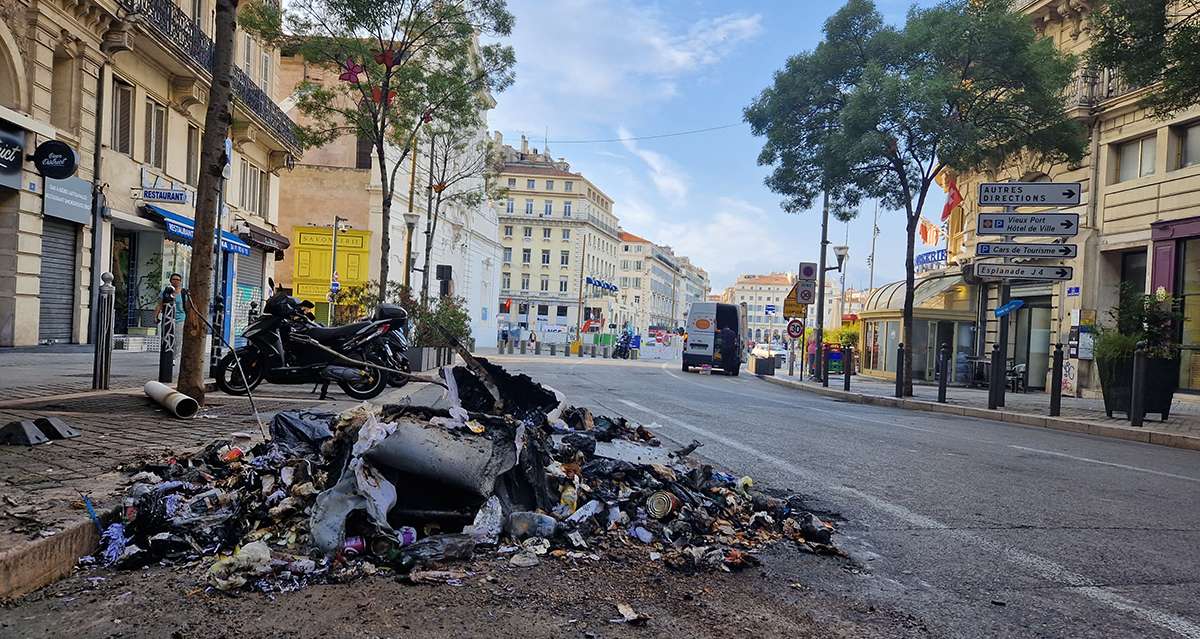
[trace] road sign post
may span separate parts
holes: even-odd
[[[1006,262],[1002,264],[977,264],[975,268],[975,275],[983,279],[1006,281],[1015,279],[1052,281],[1073,279],[1073,267],[1052,265],[1045,266],[1037,265],[1011,264]]]
[[[1078,247],[1074,244],[1037,243],[997,242],[981,242],[976,244],[975,256],[981,258],[1003,258],[1007,257],[1041,259],[1070,259],[1078,256]]]
[[[1058,206],[1075,206],[1080,204],[1082,187],[1077,183],[1005,182],[1003,183],[982,183],[979,187],[979,204],[983,206],[1006,207],[1035,206],[1041,207]]]
[[[978,213],[977,218],[977,234],[981,236],[1005,236],[1007,242],[1018,236],[1066,237],[1073,237],[1078,234],[1079,218],[1078,213],[1061,213],[1057,212],[1033,214],[1018,213],[1011,210],[1001,213]]]

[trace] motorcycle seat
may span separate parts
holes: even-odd
[[[338,327],[320,327],[314,326],[307,329],[304,333],[314,339],[321,342],[334,341],[352,336],[364,327],[370,322],[358,322]]]
[[[376,309],[373,318],[374,320],[395,319],[406,320],[408,315],[404,308],[398,305],[388,304],[380,304]]]

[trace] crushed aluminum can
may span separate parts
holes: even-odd
[[[673,494],[667,491],[659,491],[653,493],[646,499],[646,509],[648,514],[655,519],[662,519],[668,516],[679,507],[680,503],[679,499]]]
[[[349,556],[355,556],[363,553],[366,548],[365,540],[360,536],[347,537],[343,546],[344,553]]]

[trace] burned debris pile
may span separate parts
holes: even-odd
[[[252,589],[268,592],[294,590],[311,583],[337,582],[388,570],[416,582],[456,582],[465,574],[449,565],[485,552],[505,556],[513,567],[533,566],[548,556],[567,561],[599,561],[612,552],[632,548],[679,570],[734,570],[757,564],[756,552],[765,545],[786,538],[813,552],[833,552],[831,527],[807,511],[798,497],[778,498],[755,489],[751,479],[722,472],[690,458],[698,442],[670,453],[647,427],[568,405],[556,391],[479,359],[469,367],[447,367],[440,372],[447,383],[447,408],[365,404],[337,415],[314,412],[283,412],[273,418],[270,441],[252,445],[244,439],[217,441],[196,454],[142,467],[128,490],[121,518],[105,529],[96,561],[121,567],[216,558],[205,576],[209,585],[220,590]]]

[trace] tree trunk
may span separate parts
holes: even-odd
[[[905,293],[902,320],[902,339],[905,346],[904,359],[901,365],[904,375],[903,396],[913,396],[912,362],[914,346],[912,340],[914,333],[914,305],[915,271],[914,261],[915,233],[920,217],[919,213],[908,217],[906,238],[907,242],[905,268]]]
[[[384,154],[381,150],[379,160],[381,175],[381,192],[382,196],[381,211],[381,222],[382,226],[380,238],[380,247],[381,255],[379,273],[379,288],[378,295],[379,303],[387,303],[391,237],[390,231],[391,225],[390,220],[394,187],[394,181],[389,185]]]
[[[201,168],[197,189],[192,258],[188,282],[189,306],[185,322],[180,369],[177,389],[203,405],[205,396],[204,371],[207,358],[204,349],[214,270],[214,236],[217,225],[219,197],[224,166],[224,142],[232,122],[230,107],[232,92],[231,75],[237,6],[237,0],[217,0],[215,8],[215,51],[201,149]],[[217,333],[212,339],[220,339],[221,327],[213,327]]]

